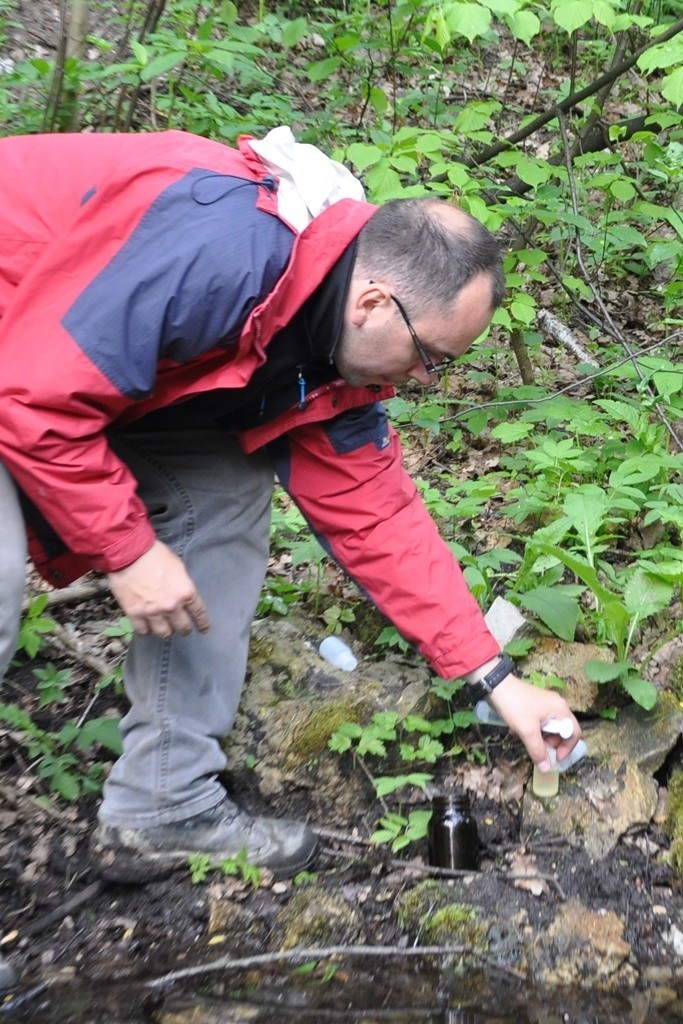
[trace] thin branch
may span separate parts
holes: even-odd
[[[600,77],[590,85],[568,96],[531,121],[524,127],[472,157],[463,154],[460,158],[467,167],[475,167],[487,162],[513,145],[527,138],[549,122],[557,118],[560,114],[569,110],[578,105],[586,99],[599,93],[606,87],[635,65],[640,56],[655,46],[672,39],[683,30],[683,19],[679,19],[666,31],[652,38],[629,57]]]
[[[32,922],[20,932],[18,937],[22,938],[36,935],[46,930],[52,925],[63,920],[69,914],[84,904],[86,904],[102,890],[104,882],[97,880],[78,893],[71,897],[37,920]]]
[[[313,832],[318,836],[323,839],[334,842],[339,842],[352,845],[357,845],[371,847],[375,845],[368,839],[335,830],[333,830],[323,827],[311,826]]]
[[[596,95],[594,106],[579,134],[575,140],[572,149],[572,159],[584,152],[584,140],[590,137],[600,121],[603,109],[608,99],[614,84],[614,80],[606,84]],[[629,43],[629,30],[622,30],[617,37],[617,44],[612,59],[610,67],[614,68],[619,66],[623,60]],[[634,5],[633,13],[638,13],[642,6],[641,1]]]
[[[472,947],[460,945],[427,946],[419,947],[341,945],[297,948],[240,958],[224,957],[210,963],[176,970],[148,981],[145,986],[153,989],[165,987],[176,981],[220,971],[241,971],[283,963],[291,963],[336,957],[379,959],[426,957],[447,957],[467,955],[477,958],[488,966],[523,981],[526,975],[507,966]]]
[[[439,424],[456,420],[473,412],[489,409],[502,408],[515,408],[526,405],[538,405],[550,402],[561,395],[575,390],[596,379],[609,373],[632,360],[630,355],[609,365],[593,374],[588,374],[583,378],[573,382],[547,395],[537,398],[514,399],[480,404],[469,405],[452,416],[440,418]],[[638,350],[636,355],[640,356],[648,354],[668,343],[672,339],[663,339],[643,349]],[[442,400],[450,404],[463,404],[457,399],[446,398]],[[681,332],[677,332],[673,337],[677,337]]]
[[[510,345],[517,361],[523,385],[533,385],[535,382],[535,377],[533,365],[529,356],[528,349],[522,332],[520,328],[515,328],[511,331],[510,338]]]
[[[377,793],[376,784],[375,779],[367,764],[362,756],[356,752],[353,752],[360,766],[370,783],[386,815],[391,812],[384,798]]]

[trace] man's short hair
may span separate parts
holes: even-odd
[[[355,270],[371,279],[386,281],[414,314],[440,313],[450,308],[458,292],[482,271],[490,276],[492,293],[492,311],[502,303],[505,287],[500,248],[493,235],[476,219],[446,201],[429,198],[391,200],[379,208],[359,234]]]

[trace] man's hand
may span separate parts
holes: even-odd
[[[200,632],[206,632],[210,625],[207,610],[180,558],[160,541],[156,541],[152,548],[125,569],[110,573],[108,577],[111,589],[125,615],[129,617],[135,631],[141,635],[153,634],[161,638],[169,638],[172,634],[189,635],[194,627]]]
[[[556,748],[558,762],[567,757],[582,734],[580,726],[564,699],[556,692],[535,687],[511,674],[492,691],[489,702],[499,715],[505,720],[511,731],[519,737],[524,744],[533,762],[544,772],[551,769],[546,747],[552,746]],[[570,720],[573,726],[573,733],[567,740],[555,734],[542,733],[542,726],[552,718]]]

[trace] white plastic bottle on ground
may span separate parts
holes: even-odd
[[[347,645],[338,636],[329,636],[324,638],[319,647],[319,654],[335,667],[345,671],[352,671],[356,668],[358,663],[356,657]]]

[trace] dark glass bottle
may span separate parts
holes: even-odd
[[[454,791],[447,795],[438,795],[433,797],[432,804],[433,811],[428,830],[428,849],[430,865],[449,869],[476,870],[479,865],[479,841],[476,823],[470,812],[470,802],[466,794],[460,791]]]

